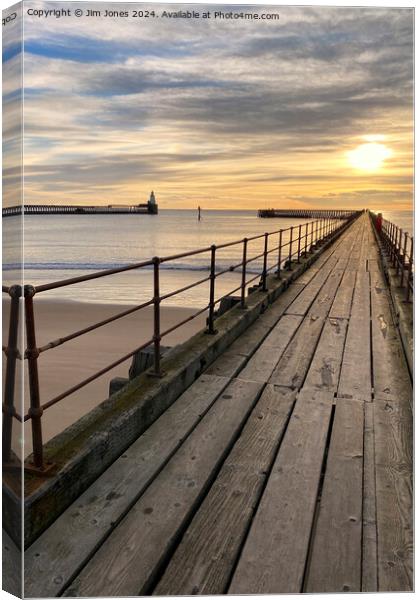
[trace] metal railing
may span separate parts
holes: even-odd
[[[396,277],[399,278],[399,286],[405,290],[405,301],[410,302],[413,298],[413,283],[414,261],[414,238],[401,228],[371,211],[370,216],[373,224],[381,240],[388,255],[389,260],[392,266],[395,270]]]
[[[170,256],[158,257],[146,261],[42,285],[3,286],[2,291],[10,296],[10,316],[8,346],[2,348],[7,358],[5,389],[3,408],[3,461],[8,464],[12,455],[11,444],[13,418],[23,424],[30,420],[32,430],[33,468],[41,474],[45,469],[42,428],[42,419],[44,411],[105,374],[148,346],[154,346],[152,375],[161,377],[161,339],[200,315],[207,313],[207,334],[217,334],[215,326],[216,308],[224,297],[239,293],[239,307],[246,310],[246,294],[247,286],[259,279],[258,285],[261,291],[267,292],[267,276],[273,273],[281,280],[285,270],[291,270],[294,260],[298,263],[318,246],[343,229],[361,213],[355,212],[349,217],[341,221],[332,218],[322,219],[218,245],[214,245]],[[63,337],[53,340],[42,346],[37,345],[34,299],[44,292],[124,272],[146,268],[153,268],[153,295],[149,300]],[[149,306],[154,308],[153,337],[72,387],[43,402],[40,396],[38,362],[44,353],[117,320]],[[201,279],[176,290],[163,294],[160,289],[161,265],[184,258],[205,254],[209,256],[209,275]],[[160,307],[163,301],[208,282],[209,286],[208,304],[195,313],[163,331],[161,326]],[[30,406],[28,412],[22,416],[17,413],[14,400],[17,360],[22,360],[18,347],[19,308],[22,296],[24,300],[24,316],[26,336],[26,349],[22,358],[27,361]],[[216,259],[218,251],[240,245],[242,258],[240,262],[221,270],[216,270]],[[216,279],[232,271],[240,272],[240,285],[216,299]],[[249,264],[259,260],[262,265],[258,273],[249,278]],[[262,249],[255,255],[249,256],[249,242],[262,243]]]

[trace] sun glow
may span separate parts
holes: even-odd
[[[385,145],[372,140],[364,144],[360,145],[352,151],[348,152],[347,157],[350,164],[353,168],[361,170],[372,171],[379,170],[382,166],[384,161],[392,156],[392,150]],[[371,140],[373,137],[377,138],[378,136],[370,136]]]

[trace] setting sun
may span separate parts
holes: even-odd
[[[353,168],[362,170],[371,171],[377,170],[381,168],[384,161],[392,156],[392,150],[383,144],[374,142],[370,142],[358,146],[358,147],[348,153],[347,156],[350,164]]]

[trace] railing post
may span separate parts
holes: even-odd
[[[282,250],[282,236],[283,230],[280,230],[279,235],[279,243],[278,262],[277,275],[279,280],[281,277],[281,270]]]
[[[154,312],[154,332],[153,336],[154,350],[154,369],[153,376],[160,377],[162,376],[160,364],[160,344],[161,340],[160,329],[160,278],[159,267],[160,261],[159,257],[153,257],[154,283],[153,300]]]
[[[33,463],[36,469],[44,470],[43,449],[42,426],[41,420],[43,412],[40,402],[40,398],[38,368],[38,360],[39,352],[36,343],[35,320],[34,314],[33,299],[36,292],[34,287],[30,285],[24,285],[26,334],[27,342],[26,357],[28,361],[28,373],[30,400],[30,406],[28,413],[31,419],[33,452]]]
[[[243,243],[242,271],[241,292],[241,301],[240,305],[242,309],[246,308],[245,298],[246,284],[246,272],[247,250],[247,242],[248,242],[247,238],[244,238]]]
[[[305,239],[304,254],[305,258],[307,257],[308,249],[308,221],[305,226]]]
[[[397,225],[396,245],[396,266],[395,264],[396,270],[396,275],[400,274],[399,273],[399,269],[400,253],[400,247],[399,240],[401,239],[400,230],[400,229]]]
[[[409,260],[408,266],[407,283],[406,302],[409,302],[410,296],[410,281],[412,276],[413,258],[413,246],[414,244],[413,237],[411,237],[411,244]]]
[[[388,246],[388,250],[389,258],[391,261],[392,257],[392,223],[389,223],[388,232],[388,241],[387,239]]]
[[[404,234],[404,242],[402,258],[402,266],[401,277],[400,286],[403,287],[404,279],[405,265],[405,261],[407,246],[407,239],[408,235],[406,231]]]
[[[297,262],[300,263],[301,242],[301,235],[302,225],[299,225],[298,238],[298,247],[297,258]]]
[[[397,226],[393,225],[392,248],[392,262],[394,268],[396,265],[396,227]]]
[[[312,221],[311,224],[311,241],[310,250],[312,251],[313,246],[313,242],[314,226],[314,221]]]
[[[209,312],[207,334],[215,334],[216,332],[214,325],[214,311],[215,283],[216,251],[216,246],[212,244],[211,249],[211,253],[210,276],[210,287],[209,308]]]
[[[268,233],[264,233],[264,251],[263,262],[262,283],[262,291],[265,292],[267,291],[267,287],[266,283],[267,277],[267,263],[268,241]]]
[[[388,243],[389,257],[392,262],[393,251],[392,248],[392,242],[393,228],[393,224],[391,223],[389,224],[388,237]]]
[[[294,227],[292,226],[289,231],[290,231],[289,248],[288,268],[289,272],[292,268],[292,263],[291,265],[292,257],[292,251],[293,235],[293,231]]]
[[[387,229],[386,240],[388,257],[390,260],[392,256],[392,249],[391,236],[392,232],[391,225],[388,221],[387,225]]]
[[[402,237],[403,233],[401,228],[399,228],[399,232],[398,249],[398,253],[397,270],[397,274],[398,276],[399,271],[401,256],[402,241]]]
[[[14,396],[16,376],[16,360],[18,356],[18,346],[19,306],[19,302],[22,295],[22,289],[20,285],[14,285],[9,289],[10,303],[9,328],[8,338],[6,370],[5,379],[5,389],[3,407],[3,435],[2,440],[3,464],[11,461],[11,446],[12,436],[13,418],[16,413],[16,409],[14,403]]]

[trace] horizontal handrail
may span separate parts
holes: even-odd
[[[355,211],[344,219],[324,218],[311,221],[285,229],[280,229],[220,244],[147,260],[36,286],[25,285],[22,293],[20,286],[3,287],[3,292],[8,293],[11,299],[11,307],[8,345],[3,347],[7,360],[5,403],[3,426],[3,450],[7,461],[10,456],[12,418],[22,422],[31,421],[32,429],[33,463],[41,473],[44,468],[42,433],[42,418],[44,411],[86,386],[152,344],[154,348],[153,355],[153,374],[161,376],[161,339],[207,312],[207,333],[212,334],[216,333],[214,322],[217,317],[216,309],[225,297],[240,292],[240,308],[246,308],[245,296],[247,287],[258,280],[261,291],[267,291],[267,274],[274,272],[281,279],[283,267],[291,270],[294,259],[298,262],[319,244],[344,227],[361,213]],[[148,268],[152,270],[153,291],[150,299],[69,334],[58,338],[38,347],[36,341],[36,327],[34,307],[34,300],[41,293],[126,272]],[[41,401],[38,377],[38,360],[46,352],[150,306],[153,306],[153,337],[76,384],[45,402]],[[161,265],[165,263],[209,253],[209,274],[192,283],[162,294],[160,290]],[[17,347],[18,313],[19,300],[23,295],[25,302],[25,313],[27,346],[23,357],[27,361],[30,395],[30,408],[23,417],[17,414],[14,408],[14,390],[16,359],[20,356]],[[160,322],[160,307],[162,302],[209,282],[209,299],[205,306],[163,331]],[[242,246],[242,260],[220,270],[216,268],[217,252],[235,246]],[[215,293],[216,280],[229,272],[236,272],[240,277],[240,283],[229,292],[217,297]],[[249,256],[249,244],[259,240],[263,241],[263,250]],[[248,272],[249,264],[262,260],[256,274]],[[270,240],[277,235],[275,246],[270,248]],[[273,265],[267,262],[274,256]]]

